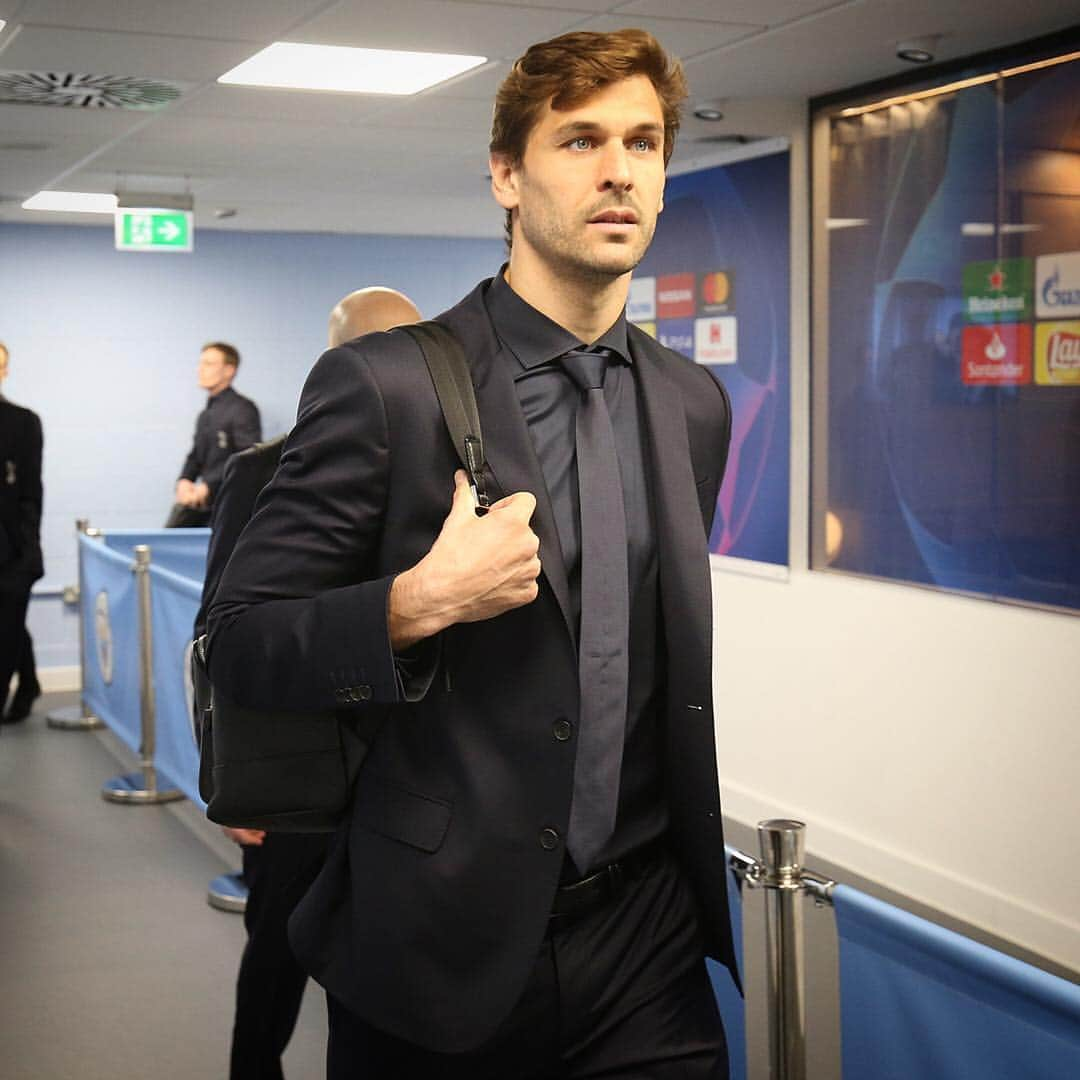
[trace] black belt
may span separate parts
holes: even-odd
[[[636,879],[657,862],[666,849],[665,838],[661,837],[637,848],[621,859],[578,881],[560,886],[556,891],[550,918],[552,923],[561,926],[603,906],[621,894],[627,883]]]

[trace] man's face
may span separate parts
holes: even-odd
[[[201,388],[212,394],[219,392],[229,386],[235,374],[236,367],[227,363],[224,354],[218,348],[206,348],[200,355],[198,374],[199,384]]]
[[[8,354],[6,349],[0,346],[0,383],[7,377],[8,369]]]
[[[651,81],[642,74],[609,85],[575,108],[557,111],[548,104],[528,137],[522,161],[515,167],[504,159],[492,158],[492,173],[496,198],[506,209],[517,209],[513,251],[537,258],[552,271],[579,279],[607,280],[630,272],[645,255],[661,210],[665,176],[663,156],[664,126],[662,107]]]

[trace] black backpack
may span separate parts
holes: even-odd
[[[200,757],[199,791],[207,806],[207,818],[220,824],[271,831],[312,832],[334,831],[347,808],[356,776],[378,729],[382,709],[365,716],[364,709],[343,715],[332,710],[304,713],[250,709],[233,702],[210,682],[206,662],[204,634],[193,643],[192,666]],[[472,485],[479,515],[490,506],[486,483],[483,444],[469,364],[457,339],[444,325],[430,321],[402,327],[417,342],[429,369],[450,436]]]

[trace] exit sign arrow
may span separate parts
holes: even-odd
[[[115,218],[115,246],[118,251],[152,252],[191,252],[193,248],[193,215],[190,211],[124,207],[117,210]]]

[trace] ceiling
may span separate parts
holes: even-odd
[[[716,135],[770,136],[790,132],[806,98],[912,69],[893,55],[896,41],[939,33],[938,60],[948,60],[1059,30],[1077,22],[1076,0],[1033,0],[1000,6],[979,0],[556,0],[544,4],[511,0],[82,0],[0,0],[0,70],[150,77],[180,84],[182,96],[158,111],[0,104],[0,222],[73,222],[109,225],[109,218],[22,211],[20,202],[42,188],[89,191],[147,191],[194,195],[197,227],[498,237],[502,227],[486,182],[486,149],[493,92],[512,61],[531,43],[573,29],[647,28],[685,61],[693,103],[723,101],[724,121],[708,123],[687,118],[673,165],[714,151]],[[252,89],[216,84],[217,77],[274,40],[482,54],[491,58],[483,68],[410,98]]]

